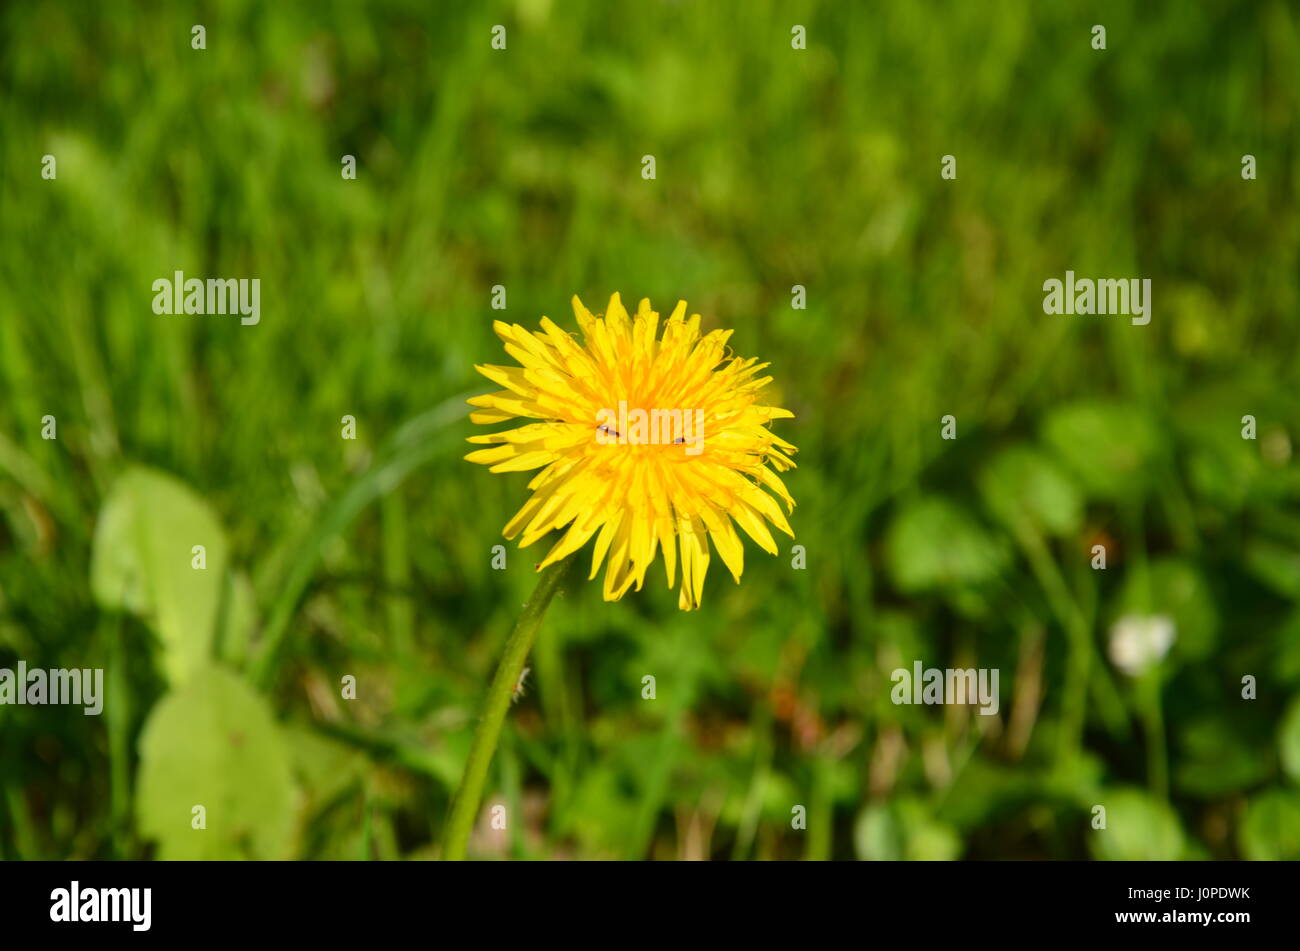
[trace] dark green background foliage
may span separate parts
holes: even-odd
[[[509,830],[476,834],[471,854],[516,857],[1300,858],[1300,323],[1297,319],[1300,15],[1294,3],[643,2],[4,4],[0,28],[0,666],[105,667],[108,696],[101,718],[72,707],[0,706],[0,853],[5,857],[433,857],[476,708],[546,543],[489,564],[528,479],[466,464],[466,396],[493,389],[471,365],[506,361],[491,320],[572,322],[571,293],[601,311],[612,290],[667,310],[682,296],[740,353],[773,361],[774,400],[798,415],[776,427],[802,450],[789,480],[806,571],[749,547],[739,587],[714,563],[700,612],[681,613],[657,566],[646,589],[609,605],[584,581],[552,607],[491,772],[488,802],[508,805]],[[890,703],[890,671],[912,664],[1001,669],[1000,713]],[[1044,315],[1042,282],[1069,269],[1083,276],[1152,279],[1153,321]],[[151,282],[178,269],[193,277],[260,277],[262,321],[153,314]],[[1109,628],[1121,614],[1169,616],[1178,637],[1164,664],[1138,680],[1118,672],[1105,653]],[[188,567],[198,537],[209,550],[206,573]],[[941,155],[958,156],[958,180],[940,179]],[[488,307],[496,283],[509,289],[505,315]],[[208,830],[190,830],[191,805],[206,805]],[[1089,568],[1092,545],[1108,546],[1106,571]],[[207,50],[190,49],[191,24],[206,25]],[[1244,153],[1258,157],[1258,181],[1240,178]],[[357,180],[340,178],[342,155],[358,156]],[[808,27],[808,49],[790,49],[794,23]],[[495,23],[508,27],[508,50],[489,47]],[[957,417],[958,439],[940,439],[942,415]],[[1106,51],[1091,48],[1092,24],[1108,27]],[[1108,830],[1091,829],[1092,806],[1107,806]],[[344,414],[357,418],[357,441],[339,438]],[[640,177],[642,155],[657,157],[657,181]],[[807,286],[807,310],[791,308],[792,285]],[[40,178],[45,153],[57,156],[57,180]],[[792,806],[807,807],[807,830],[791,829]],[[44,415],[56,416],[58,440],[40,438]],[[1258,439],[1240,438],[1245,414],[1258,419]],[[356,676],[357,700],[340,698],[343,676]]]

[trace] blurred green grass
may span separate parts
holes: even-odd
[[[682,614],[661,580],[611,606],[585,585],[553,607],[495,766],[490,801],[509,805],[510,829],[477,837],[476,854],[524,857],[1300,857],[1300,540],[1297,150],[1300,37],[1293,3],[946,4],[423,3],[4,7],[0,24],[0,665],[107,667],[107,711],[0,706],[0,856],[134,857],[185,852],[191,816],[166,795],[193,764],[142,754],[160,703],[184,708],[157,625],[106,606],[90,587],[95,527],[119,477],[135,464],[174,474],[225,529],[233,575],[215,651],[239,680],[203,688],[267,712],[268,753],[244,763],[267,787],[233,800],[252,825],[214,827],[213,855],[398,858],[432,856],[477,702],[542,551],[510,549],[507,571],[489,564],[528,481],[465,464],[463,397],[487,389],[471,365],[503,360],[491,320],[571,322],[570,294],[599,307],[613,290],[666,309],[683,297],[743,355],[771,359],[784,436],[799,446],[794,527],[808,570],[751,549],[741,586],[712,571],[701,612]],[[997,719],[889,703],[889,671],[914,661],[1002,669],[1003,710]],[[1153,280],[1152,324],[1043,315],[1041,283],[1065,272]],[[152,314],[152,280],[172,274],[261,278],[262,323]],[[1179,635],[1152,699],[1105,660],[1106,630],[1129,611],[1173,616]],[[220,729],[173,743],[229,771]],[[1091,806],[1108,803],[1113,836],[1090,830]],[[1099,538],[1111,553],[1105,573],[1087,566]],[[958,156],[957,181],[939,179],[941,155]],[[1242,675],[1258,677],[1259,699],[1239,700]],[[1091,24],[1107,25],[1108,50],[1089,47]],[[493,284],[508,290],[505,315],[488,308]],[[1239,178],[1244,153],[1258,157],[1258,181]],[[958,440],[939,439],[942,415],[957,416]],[[789,48],[794,23],[808,27],[808,50]],[[343,154],[358,157],[357,181],[339,177]],[[206,25],[207,50],[190,49],[192,23]],[[290,759],[289,776],[263,777],[278,754]],[[1239,439],[1244,414],[1258,418],[1259,439]],[[641,180],[641,155],[657,156],[657,180]],[[808,830],[791,830],[792,806],[808,807]],[[357,441],[339,439],[342,416],[356,416]],[[40,179],[45,153],[58,157],[58,179]],[[339,698],[342,676],[357,677],[357,700]],[[657,677],[658,699],[641,700],[643,675]],[[507,25],[507,50],[489,47],[496,23]],[[44,415],[57,417],[58,440],[40,438]],[[807,310],[790,308],[794,284],[807,287]]]

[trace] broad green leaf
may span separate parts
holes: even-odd
[[[855,848],[860,859],[880,861],[950,861],[960,857],[962,846],[960,837],[950,826],[935,819],[921,802],[911,799],[901,799],[888,805],[868,806],[859,816],[854,829]]]
[[[163,860],[222,859],[278,859],[287,857],[293,835],[295,807],[289,757],[279,729],[263,699],[236,675],[214,665],[195,671],[186,685],[165,697],[152,711],[142,731],[136,810],[140,832],[158,842],[158,857]],[[193,829],[194,806],[204,806],[207,828]]]
[[[1150,464],[1159,456],[1164,437],[1152,421],[1136,406],[1110,402],[1081,402],[1064,407],[1049,415],[1043,427],[1044,439],[1073,475],[1095,496],[1108,499],[1138,498],[1148,485]]]
[[[588,854],[608,856],[626,853],[639,811],[639,802],[628,791],[616,769],[607,764],[595,763],[579,781],[569,808],[556,816],[556,833],[562,835],[571,835],[579,841]]]
[[[1282,682],[1293,683],[1300,682],[1300,606],[1291,611],[1274,632],[1272,639],[1276,645],[1276,675]]]
[[[869,806],[860,814],[855,824],[854,837],[856,851],[859,859],[875,861],[898,861],[902,859],[904,846],[900,824],[887,806]]]
[[[1293,781],[1300,783],[1300,697],[1296,697],[1290,705],[1283,719],[1279,734],[1280,759],[1284,770]]]
[[[1245,566],[1254,577],[1278,593],[1291,598],[1300,598],[1300,552],[1293,547],[1263,538],[1256,538],[1247,543],[1245,551]]]
[[[281,735],[289,749],[293,771],[296,776],[310,810],[317,811],[329,805],[339,796],[365,777],[366,758],[357,750],[324,736],[306,724],[295,724],[281,727]]]
[[[1247,737],[1235,731],[1220,717],[1206,717],[1192,722],[1179,731],[1178,755],[1174,757],[1176,786],[1180,791],[1204,798],[1219,797],[1245,790],[1261,782],[1271,770],[1271,764],[1261,745],[1252,745]]]
[[[996,823],[999,816],[1021,811],[1036,805],[1040,805],[1050,792],[1034,770],[1012,768],[974,755],[964,768],[956,774],[944,800],[940,816],[963,833],[968,833],[986,823]]]
[[[1082,518],[1083,500],[1074,481],[1046,455],[1035,449],[1024,447],[1012,447],[999,453],[980,473],[979,485],[985,504],[992,513],[1010,528],[1032,527],[1049,534],[1064,535],[1077,530]]]
[[[223,529],[207,504],[184,483],[165,473],[140,467],[129,469],[115,482],[101,510],[94,538],[91,560],[91,588],[98,603],[108,609],[122,609],[142,617],[157,632],[163,648],[162,668],[172,684],[179,685],[210,657],[228,558],[228,545]],[[194,568],[194,546],[203,546],[206,568]]]
[[[1239,829],[1238,842],[1245,859],[1256,861],[1290,861],[1300,859],[1300,791],[1272,789],[1264,792],[1249,801]]]
[[[964,509],[942,498],[930,497],[909,504],[896,515],[889,529],[886,541],[887,559],[891,575],[901,591],[914,592],[951,585],[974,584],[989,580],[1001,571],[1007,560],[1007,548],[1004,540],[991,534]]]
[[[1106,808],[1106,829],[1088,829],[1088,842],[1094,856],[1100,860],[1141,861],[1178,860],[1184,851],[1184,837],[1176,816],[1169,806],[1138,790],[1120,790],[1103,795],[1097,804]]]
[[[799,801],[800,791],[790,777],[778,771],[771,771],[766,776],[762,785],[763,814],[766,819],[777,822],[788,821],[791,814],[791,804]]]
[[[1209,439],[1194,446],[1188,454],[1187,468],[1191,487],[1198,497],[1233,512],[1246,504],[1261,469],[1261,463],[1254,443],[1241,438],[1236,428],[1225,426],[1212,443]]]

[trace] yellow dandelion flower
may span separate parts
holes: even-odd
[[[685,611],[699,607],[710,557],[709,539],[738,583],[743,570],[743,548],[735,524],[773,556],[779,552],[765,521],[794,536],[771,491],[792,511],[795,503],[776,472],[792,469],[795,447],[769,430],[770,421],[794,414],[757,401],[771,377],[756,376],[769,364],[730,356],[725,345],[732,331],[700,332],[700,315],[686,316],[686,302],[680,300],[658,335],[659,316],[644,298],[631,318],[615,293],[604,316],[593,315],[575,295],[571,304],[584,339],[581,343],[543,316],[540,333],[499,321],[493,327],[518,366],[477,365],[480,373],[506,389],[470,399],[472,422],[494,424],[520,417],[535,421],[504,432],[470,437],[469,442],[490,445],[464,457],[500,473],[541,469],[528,485],[534,494],[505,527],[503,535],[526,547],[553,530],[567,529],[538,566],[539,570],[573,553],[596,535],[590,579],[607,563],[603,592],[606,601],[618,601],[634,583],[640,591],[647,571],[662,547],[668,586],[673,587],[679,547],[682,571],[679,605]]]

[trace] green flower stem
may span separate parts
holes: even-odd
[[[1058,766],[1072,765],[1082,747],[1082,737],[1085,724],[1088,679],[1094,649],[1085,618],[1041,534],[1033,529],[1025,527],[1016,532],[1017,540],[1026,554],[1033,572],[1048,601],[1049,607],[1065,630],[1068,641],[1067,666],[1067,687],[1063,698],[1058,747]]]
[[[1145,672],[1138,685],[1141,713],[1147,738],[1147,761],[1148,779],[1153,797],[1168,801],[1168,770],[1165,731],[1161,699],[1161,687],[1162,673],[1158,663],[1154,668]]]
[[[572,560],[572,556],[544,569],[533,593],[516,622],[507,642],[503,656],[489,689],[481,717],[475,732],[466,766],[445,827],[442,857],[446,860],[465,860],[470,836],[481,801],[487,774],[513,693],[547,608],[560,587]]]

